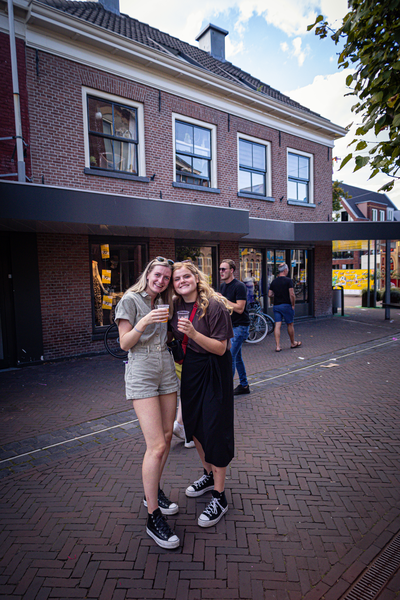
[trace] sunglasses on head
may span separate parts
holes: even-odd
[[[174,261],[170,259],[167,259],[163,257],[159,256],[158,256],[154,259],[160,262],[166,262],[171,266],[175,265],[174,264]]]

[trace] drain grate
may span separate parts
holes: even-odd
[[[400,566],[400,533],[398,533],[378,556],[368,568],[353,585],[349,591],[340,600],[374,600],[382,590],[392,576]]]

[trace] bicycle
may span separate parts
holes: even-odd
[[[114,357],[119,359],[126,360],[128,356],[128,352],[121,349],[119,342],[119,334],[118,327],[114,320],[115,311],[115,307],[113,307],[113,310],[110,316],[110,319],[112,322],[105,331],[103,340],[106,350]]]
[[[269,334],[273,332],[275,323],[272,317],[267,314],[263,313],[261,306],[258,302],[254,302],[249,305],[249,313],[250,321],[248,338],[246,340],[247,343],[257,343],[261,341]]]

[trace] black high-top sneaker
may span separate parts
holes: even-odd
[[[173,549],[178,547],[180,543],[179,539],[166,522],[159,508],[157,508],[153,513],[148,515],[146,533],[161,547],[167,549]]]
[[[209,491],[214,489],[214,480],[212,471],[208,474],[204,468],[204,473],[200,479],[196,481],[187,488],[185,492],[188,497],[196,497],[200,496]]]
[[[179,510],[179,506],[174,502],[170,501],[161,488],[158,488],[158,505],[163,515],[172,515],[176,514]],[[147,502],[144,496],[144,505],[147,509]]]
[[[214,525],[219,522],[222,517],[228,510],[228,506],[227,501],[225,496],[225,492],[218,492],[214,490],[212,491],[213,498],[198,519],[198,525],[202,527],[209,527]]]

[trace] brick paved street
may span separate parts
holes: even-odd
[[[353,584],[362,585],[371,564],[400,532],[399,403],[400,310],[391,310],[391,321],[384,321],[383,310],[346,307],[346,317],[298,322],[294,330],[303,347],[292,351],[285,331],[282,337],[283,352],[275,353],[273,337],[243,349],[253,393],[236,398],[236,455],[228,471],[227,488],[229,511],[216,527],[204,530],[197,527],[197,517],[210,497],[186,498],[184,490],[201,472],[195,450],[187,450],[175,437],[164,479],[164,489],[180,507],[180,513],[168,519],[183,542],[177,551],[164,551],[144,534],[146,511],[142,504],[141,463],[144,445],[134,412],[123,393],[123,363],[107,356],[75,360],[0,372],[1,399],[0,498],[0,599],[42,600],[84,598],[104,600],[163,598],[199,600],[210,598],[256,600],[340,600]],[[400,571],[395,559],[387,561],[388,574],[374,596],[369,588],[357,598],[399,599]]]

